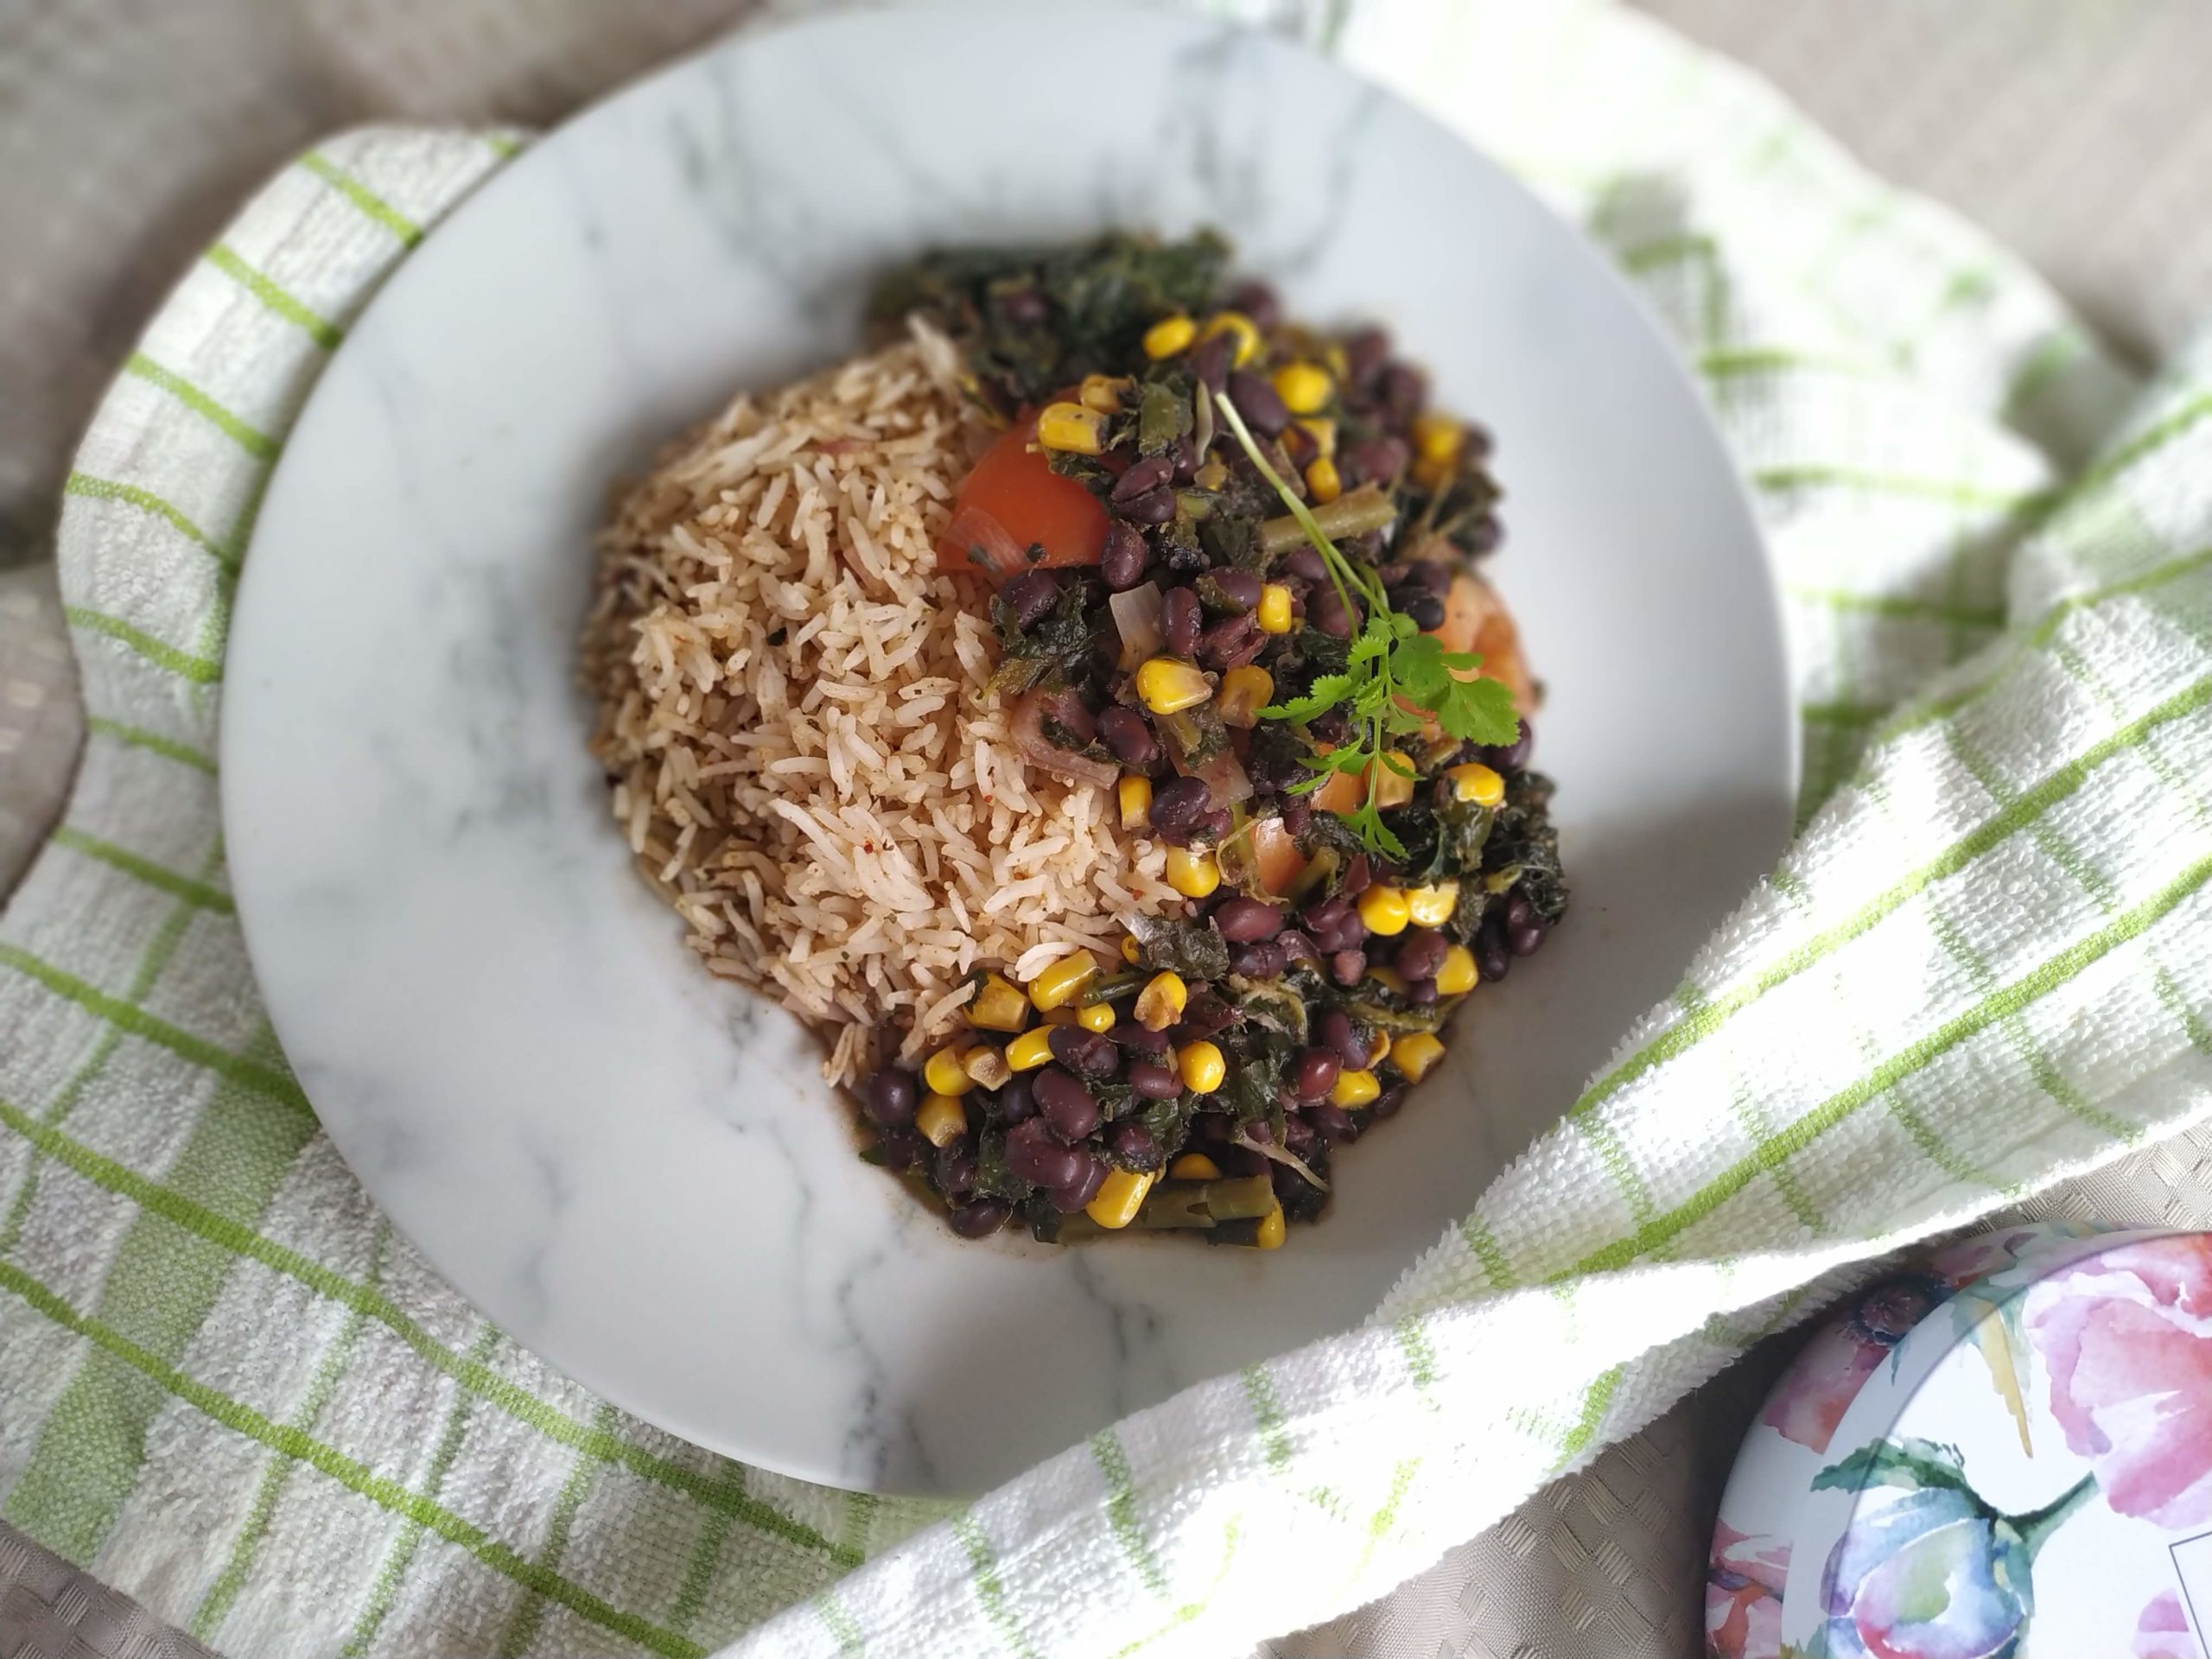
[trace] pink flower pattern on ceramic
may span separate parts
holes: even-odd
[[[2159,1594],[2145,1608],[2139,1619],[2131,1659],[2202,1659],[2201,1649],[2191,1633],[2180,1599],[2171,1590]]]
[[[1867,1288],[1846,1316],[1824,1328],[1804,1347],[1769,1400],[1760,1421],[1796,1443],[1824,1453],[1842,1415],[1866,1382],[1916,1324],[1946,1299],[1951,1287],[1930,1274],[1910,1273],[1886,1279]]]
[[[1708,1659],[1768,1659],[1781,1650],[1782,1598],[1791,1557],[1788,1540],[1741,1534],[1723,1522],[1717,1525],[1706,1590],[1706,1652]]]
[[[2197,1235],[2152,1240],[2117,1248],[2067,1268],[2038,1282],[2028,1294],[2021,1323],[2048,1371],[2050,1408],[2074,1452],[2089,1459],[2110,1509],[2174,1529],[2212,1520],[2212,1236]]]

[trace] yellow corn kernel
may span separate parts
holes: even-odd
[[[1135,965],[1141,961],[1141,948],[1134,935],[1125,934],[1120,945],[1120,953],[1124,962],[1131,965]]]
[[[1013,1075],[1011,1068],[998,1048],[984,1044],[974,1046],[963,1052],[962,1061],[963,1071],[974,1083],[984,1088],[995,1090],[1004,1086]]]
[[[918,1130],[934,1146],[942,1147],[966,1135],[968,1124],[963,1104],[957,1097],[942,1093],[931,1093],[925,1097],[918,1109],[915,1121]]]
[[[987,974],[982,986],[970,1002],[967,1010],[969,1023],[977,1028],[1019,1033],[1027,1024],[1030,1007],[1024,993],[1003,976],[995,972]]]
[[[973,1082],[965,1070],[963,1054],[949,1046],[931,1054],[924,1066],[924,1079],[928,1088],[939,1095],[957,1096],[966,1091]]]
[[[1204,899],[1220,886],[1221,874],[1217,861],[1211,853],[1191,851],[1181,848],[1169,848],[1166,861],[1166,879],[1168,884],[1185,897]]]
[[[1148,1031],[1165,1030],[1180,1019],[1187,1002],[1187,987],[1180,976],[1172,971],[1163,971],[1154,976],[1140,992],[1132,1008],[1135,1019]]]
[[[1504,796],[1504,780],[1499,773],[1490,766],[1478,763],[1468,763],[1449,768],[1446,774],[1452,783],[1454,798],[1460,802],[1471,802],[1486,808],[1494,808],[1502,803]]]
[[[1283,634],[1290,632],[1294,624],[1291,593],[1287,586],[1278,583],[1268,583],[1262,586],[1261,597],[1255,613],[1258,626],[1262,632],[1270,634]]]
[[[1440,462],[1449,462],[1458,456],[1464,442],[1465,429],[1459,423],[1439,412],[1428,411],[1417,416],[1413,423],[1412,432],[1416,453],[1423,459]]]
[[[1368,969],[1365,976],[1395,994],[1403,995],[1407,988],[1407,982],[1396,969],[1385,965],[1377,965]]]
[[[1440,490],[1449,483],[1455,468],[1451,460],[1437,460],[1424,456],[1415,458],[1409,470],[1414,481],[1423,489],[1433,493]]]
[[[1326,370],[1310,361],[1299,359],[1279,368],[1273,377],[1273,387],[1286,407],[1294,416],[1313,416],[1326,406],[1333,394],[1333,384]]]
[[[1141,831],[1149,828],[1149,816],[1153,795],[1153,786],[1149,779],[1140,774],[1125,774],[1116,784],[1121,826],[1124,830]]]
[[[1400,1037],[1392,1046],[1389,1058],[1409,1083],[1420,1083],[1442,1058],[1445,1052],[1444,1044],[1432,1033],[1414,1033]]]
[[[1065,1005],[1049,1011],[1042,1016],[1044,1024],[1048,1027],[1075,1027],[1077,1023],[1077,1008]]]
[[[1375,774],[1375,800],[1379,808],[1387,809],[1402,805],[1410,801],[1415,791],[1417,778],[1412,759],[1402,751],[1386,751],[1386,760],[1372,763],[1371,768]]]
[[[1261,346],[1261,337],[1257,327],[1249,316],[1239,311],[1224,309],[1208,320],[1200,336],[1208,339],[1224,333],[1231,334],[1235,338],[1231,367],[1244,367],[1255,357]]]
[[[1366,1050],[1366,1069],[1370,1071],[1383,1062],[1392,1052],[1394,1048],[1393,1040],[1386,1032],[1376,1030]]]
[[[1471,990],[1478,981],[1478,972],[1471,951],[1464,945],[1454,945],[1449,949],[1445,961],[1434,977],[1440,995],[1458,995]]]
[[[1278,1204],[1261,1220],[1254,1243],[1258,1249],[1269,1250],[1281,1248],[1284,1243],[1286,1228],[1284,1214]]]
[[[1391,886],[1379,884],[1369,887],[1358,896],[1357,907],[1362,920],[1370,931],[1382,936],[1393,936],[1403,931],[1409,921],[1409,908],[1404,890]]]
[[[1226,481],[1229,474],[1227,465],[1218,454],[1209,458],[1194,474],[1192,482],[1198,489],[1205,491],[1218,491]]]
[[[1409,889],[1406,894],[1410,918],[1413,923],[1427,927],[1440,927],[1449,921],[1456,911],[1460,887],[1455,880]]]
[[[1209,1040],[1200,1039],[1184,1046],[1177,1054],[1178,1069],[1185,1089],[1195,1094],[1208,1094],[1219,1088],[1225,1076],[1225,1058],[1218,1046]]]
[[[1204,1153],[1186,1153],[1176,1158],[1169,1166],[1168,1174],[1175,1179],[1205,1181],[1221,1179],[1222,1172],[1217,1163]]]
[[[1062,401],[1047,404],[1038,416],[1037,440],[1045,448],[1091,454],[1101,454],[1104,448],[1104,418],[1100,413],[1073,402]]]
[[[1179,314],[1161,320],[1148,327],[1142,338],[1143,349],[1150,359],[1160,359],[1173,356],[1186,349],[1197,336],[1197,326],[1190,317]]]
[[[1313,501],[1324,504],[1335,500],[1342,493],[1340,475],[1332,460],[1324,454],[1306,466],[1305,475],[1308,493]]]
[[[1331,340],[1322,349],[1322,359],[1325,366],[1340,381],[1349,378],[1350,370],[1347,358],[1342,345]]]
[[[1116,1013],[1111,1003],[1102,1001],[1086,1004],[1077,1009],[1075,1018],[1077,1026],[1095,1033],[1102,1033],[1111,1029],[1116,1022]]]
[[[1250,728],[1257,723],[1260,710],[1273,702],[1274,682],[1269,671],[1253,664],[1231,669],[1224,676],[1217,709],[1224,723],[1232,727]]]
[[[1028,988],[1031,1001],[1040,1012],[1048,1012],[1072,1001],[1097,974],[1097,963],[1089,952],[1078,950],[1048,965],[1032,982]]]
[[[1049,1042],[1051,1027],[1040,1026],[1015,1038],[1007,1045],[1003,1052],[1004,1057],[1012,1070],[1018,1072],[1035,1070],[1047,1064],[1052,1058]]]
[[[1314,417],[1299,420],[1295,425],[1312,439],[1318,455],[1332,458],[1337,448],[1338,429],[1335,420],[1324,417]]]
[[[1354,1109],[1366,1106],[1380,1094],[1379,1081],[1370,1070],[1341,1071],[1328,1096],[1330,1103],[1342,1109]]]
[[[1092,374],[1084,377],[1078,393],[1079,401],[1084,407],[1101,413],[1112,414],[1120,412],[1122,407],[1121,394],[1128,382],[1103,374]]]
[[[1212,696],[1212,687],[1200,670],[1171,657],[1154,657],[1139,666],[1135,681],[1140,697],[1154,714],[1168,715],[1203,703]]]
[[[1135,1218],[1147,1193],[1157,1177],[1155,1173],[1141,1173],[1116,1168],[1107,1175],[1084,1212],[1103,1229],[1117,1230],[1126,1227]]]

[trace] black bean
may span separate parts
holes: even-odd
[[[1173,490],[1164,486],[1116,504],[1116,512],[1132,523],[1155,526],[1166,524],[1175,517],[1178,501]]]
[[[1358,952],[1363,950],[1367,937],[1364,923],[1355,912],[1344,918],[1334,922],[1325,930],[1315,932],[1314,941],[1318,948],[1326,954],[1333,955],[1341,952]]]
[[[1340,899],[1348,900],[1355,899],[1367,889],[1373,882],[1372,863],[1364,852],[1354,854],[1345,865],[1338,879],[1337,891]]]
[[[1118,705],[1109,705],[1096,718],[1097,734],[1122,765],[1140,772],[1150,765],[1157,756],[1158,746],[1148,720],[1136,710]]]
[[[1064,1141],[1074,1142],[1088,1135],[1099,1122],[1099,1108],[1090,1090],[1071,1072],[1051,1065],[1038,1073],[1033,1086],[1042,1118]]]
[[[1471,422],[1465,424],[1462,443],[1463,453],[1478,461],[1485,459],[1493,452],[1495,445],[1493,435],[1487,428],[1477,423]]]
[[[1503,909],[1503,926],[1508,933],[1516,927],[1528,925],[1535,919],[1534,909],[1525,893],[1516,887],[1507,893]]]
[[[912,1169],[933,1154],[934,1148],[915,1128],[903,1128],[885,1133],[879,1143],[884,1167],[896,1173]]]
[[[1249,980],[1267,980],[1280,976],[1285,966],[1284,953],[1273,942],[1258,942],[1234,947],[1230,956],[1231,969]]]
[[[1233,825],[1233,817],[1227,807],[1211,807],[1205,814],[1201,826],[1203,833],[1209,841],[1217,841],[1228,835]]]
[[[1088,1150],[1078,1148],[1076,1153],[1082,1160],[1077,1178],[1066,1185],[1054,1188],[1050,1194],[1051,1203],[1063,1213],[1072,1213],[1085,1207],[1096,1196],[1109,1171],[1107,1162]]]
[[[1213,392],[1219,393],[1225,389],[1236,341],[1231,334],[1225,331],[1198,342],[1191,351],[1188,361],[1192,373]]]
[[[1181,1020],[1175,1027],[1179,1043],[1213,1037],[1235,1022],[1236,1014],[1225,1001],[1211,991],[1201,988],[1192,991],[1190,995]]]
[[[1283,558],[1283,567],[1287,574],[1312,582],[1326,582],[1329,578],[1328,568],[1317,550],[1308,546],[1300,546],[1294,550]]]
[[[1332,980],[1339,986],[1348,988],[1357,982],[1365,972],[1366,958],[1363,951],[1355,949],[1337,950],[1329,957],[1329,970]]]
[[[1271,329],[1281,320],[1281,302],[1273,287],[1263,282],[1253,280],[1241,284],[1231,292],[1228,302],[1230,308],[1243,313],[1262,332]]]
[[[1202,620],[1202,607],[1197,593],[1187,587],[1171,588],[1163,597],[1163,629],[1167,651],[1179,658],[1194,658]]]
[[[1339,639],[1350,639],[1357,628],[1356,607],[1350,610],[1332,588],[1317,588],[1308,600],[1307,620],[1310,626],[1323,632]]]
[[[1270,1167],[1270,1161],[1262,1154],[1243,1147],[1230,1145],[1208,1153],[1227,1177],[1240,1179],[1266,1173]],[[1265,1120],[1257,1120],[1255,1127],[1265,1128]]]
[[[1224,1111],[1202,1110],[1193,1117],[1191,1128],[1191,1136],[1194,1142],[1208,1147],[1227,1145],[1233,1138],[1236,1126],[1233,1120]]]
[[[1041,696],[1041,707],[1045,715],[1066,729],[1081,744],[1088,744],[1096,734],[1096,717],[1084,702],[1080,693],[1071,688]]]
[[[1181,1092],[1180,1078],[1175,1070],[1168,1065],[1148,1060],[1132,1061],[1127,1069],[1126,1079],[1136,1094],[1147,1100],[1173,1099]]]
[[[1012,1216],[1012,1205],[1000,1198],[984,1198],[950,1208],[948,1219],[952,1229],[961,1237],[974,1239],[987,1236],[1002,1229]]]
[[[1285,802],[1280,809],[1280,818],[1284,830],[1294,837],[1305,832],[1311,820],[1312,808],[1309,803],[1301,798]]]
[[[1213,575],[1214,584],[1224,600],[1238,612],[1250,612],[1256,607],[1262,595],[1262,583],[1258,576],[1249,572],[1230,569],[1216,571]]]
[[[1108,1080],[1120,1070],[1120,1051],[1108,1036],[1073,1026],[1051,1027],[1047,1044],[1053,1057],[1084,1078]]]
[[[1259,899],[1241,894],[1225,899],[1216,907],[1212,918],[1223,938],[1232,944],[1269,939],[1281,931],[1285,920],[1284,912],[1278,906]]]
[[[1316,1138],[1313,1129],[1300,1115],[1292,1114],[1286,1117],[1284,1141],[1286,1149],[1294,1155],[1303,1158],[1312,1150]],[[1295,1176],[1295,1172],[1286,1172]]]
[[[1132,1117],[1113,1123],[1106,1135],[1107,1146],[1116,1163],[1142,1173],[1157,1169],[1163,1161],[1160,1147],[1154,1135],[1141,1122]]]
[[[1030,628],[1050,613],[1059,596],[1058,582],[1049,571],[1032,570],[1019,574],[1008,581],[1000,591],[1000,597],[1022,628]]]
[[[1344,1068],[1352,1070],[1364,1069],[1367,1058],[1367,1046],[1358,1039],[1349,1014],[1344,1010],[1332,1008],[1325,1013],[1319,1022],[1317,1033],[1322,1046],[1335,1055]]]
[[[1486,513],[1468,529],[1470,550],[1478,556],[1496,550],[1503,540],[1503,524],[1494,513]]]
[[[1525,717],[1521,720],[1516,739],[1510,745],[1480,747],[1475,752],[1476,759],[1502,773],[1518,770],[1526,765],[1533,747],[1533,729]]]
[[[1116,1046],[1141,1058],[1159,1062],[1164,1060],[1172,1046],[1172,1040],[1165,1032],[1152,1032],[1132,1019],[1117,1023],[1109,1034]],[[1134,1060],[1129,1080],[1135,1083]]]
[[[1110,492],[1110,499],[1116,504],[1125,503],[1170,482],[1173,477],[1174,463],[1172,457],[1163,454],[1141,459],[1132,463],[1114,483]]]
[[[1424,633],[1440,628],[1445,620],[1446,611],[1444,601],[1432,594],[1423,594],[1401,607]]]
[[[1402,1083],[1383,1090],[1367,1109],[1369,1116],[1375,1120],[1382,1121],[1395,1116],[1403,1105],[1411,1086]]]
[[[1271,437],[1281,433],[1290,424],[1290,412],[1273,387],[1262,376],[1241,369],[1229,375],[1227,394],[1254,433]]]
[[[1339,921],[1353,913],[1353,907],[1349,901],[1334,895],[1309,900],[1301,912],[1301,918],[1306,926],[1316,932],[1325,931],[1334,927]]]
[[[1506,931],[1506,943],[1512,956],[1518,957],[1533,956],[1541,946],[1547,936],[1547,931],[1540,922],[1533,921],[1522,926],[1509,926]]]
[[[1192,481],[1198,465],[1199,458],[1194,438],[1189,435],[1175,439],[1167,454],[1173,464],[1173,478],[1177,484],[1187,484]]]
[[[1380,382],[1380,395],[1386,415],[1394,427],[1408,427],[1415,415],[1419,413],[1426,394],[1425,378],[1419,370],[1408,364],[1393,363],[1383,372]]]
[[[1388,435],[1347,446],[1340,472],[1344,465],[1355,466],[1364,480],[1387,483],[1405,468],[1410,454],[1403,441]]]
[[[1426,1008],[1434,1007],[1439,998],[1436,982],[1433,978],[1408,981],[1404,994],[1405,1000],[1413,1007]]]
[[[940,1191],[951,1198],[962,1197],[973,1190],[978,1172],[975,1147],[964,1138],[951,1142],[938,1152],[935,1162],[936,1182]]]
[[[1343,1068],[1337,1054],[1326,1047],[1315,1046],[1304,1049],[1297,1058],[1292,1081],[1294,1092],[1300,1099],[1306,1101],[1319,1100],[1325,1096],[1335,1084]]]
[[[1319,955],[1313,940],[1300,930],[1286,929],[1273,942],[1274,946],[1281,954],[1286,964],[1317,961]]]
[[[1455,572],[1452,565],[1444,561],[1433,559],[1419,559],[1412,562],[1409,567],[1409,575],[1439,598],[1448,598]]]
[[[1178,777],[1158,785],[1154,791],[1150,814],[1154,830],[1179,830],[1187,834],[1203,820],[1211,801],[1204,780],[1191,777]]]
[[[1010,1128],[1034,1116],[1037,1111],[1030,1077],[1026,1074],[1015,1074],[997,1093],[997,1115],[1001,1122]]]
[[[1357,1139],[1360,1131],[1354,1116],[1325,1102],[1308,1105],[1302,1109],[1300,1115],[1319,1137],[1332,1144],[1345,1143]]]
[[[1472,948],[1480,979],[1485,982],[1502,980],[1509,973],[1511,958],[1499,924],[1493,918],[1485,921],[1477,933]]]
[[[1433,978],[1445,963],[1449,952],[1449,940],[1441,933],[1427,927],[1409,928],[1402,937],[1393,959],[1395,968],[1408,981]]]
[[[896,1129],[912,1124],[920,1099],[917,1080],[912,1073],[895,1067],[884,1067],[868,1078],[862,1093],[868,1117],[882,1129]]]
[[[1048,1124],[1041,1116],[1027,1121],[1008,1132],[1004,1147],[1007,1169],[1019,1179],[1038,1186],[1052,1188],[1071,1182],[1079,1173],[1078,1154],[1055,1139]]]
[[[1243,1133],[1246,1139],[1263,1144],[1271,1144],[1274,1139],[1274,1133],[1271,1124],[1264,1119],[1257,1119],[1243,1126]]]
[[[1101,558],[1101,576],[1109,589],[1117,592],[1126,591],[1141,584],[1150,551],[1141,531],[1124,521],[1116,520],[1109,526]]]
[[[1034,289],[1022,288],[1000,293],[993,296],[1000,313],[1007,321],[1022,326],[1033,326],[1044,322],[1049,315],[1049,306],[1044,296]]]
[[[1205,629],[1198,639],[1197,656],[1202,665],[1223,672],[1250,660],[1267,642],[1254,617],[1248,613],[1230,616]]]
[[[1389,360],[1389,338],[1382,328],[1371,327],[1357,331],[1344,342],[1348,382],[1363,388],[1371,385],[1382,372]]]

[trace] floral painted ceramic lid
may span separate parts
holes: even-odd
[[[1862,1292],[1810,1342],[1766,1401],[1738,1458],[1720,1506],[1706,1590],[1707,1653],[1713,1659],[2204,1659],[2212,1608],[2212,1234],[2121,1233],[2049,1224],[2003,1229],[1965,1240]]]

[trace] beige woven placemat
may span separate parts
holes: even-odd
[[[46,548],[67,455],[92,404],[167,286],[254,182],[323,131],[374,117],[544,123],[660,57],[721,30],[758,0],[300,0],[282,9],[245,0],[149,7],[138,0],[0,3],[0,225],[38,229],[11,237],[0,276],[0,894],[57,811],[82,725],[48,575],[29,566]],[[1979,0],[1941,9],[1908,0],[1640,0],[1678,26],[1762,69],[1882,173],[1948,200],[2026,252],[2120,345],[2151,359],[2212,302],[2212,217],[2194,211],[2212,163],[2212,106],[2202,102],[2201,67],[2212,60],[2212,10],[2196,0]],[[1751,1408],[1786,1352],[1774,1344],[1368,1610],[1267,1646],[1275,1659],[1688,1659],[1698,1651],[1700,1567],[1719,1484]],[[0,1659],[205,1652],[0,1526]],[[2212,1225],[2212,1138],[2158,1147],[2035,1205],[2031,1214]]]

